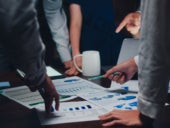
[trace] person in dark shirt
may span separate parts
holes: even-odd
[[[70,17],[70,40],[72,48],[72,54],[73,58],[77,55],[82,53],[83,51],[90,50],[96,50],[100,52],[101,64],[104,67],[116,65],[123,39],[127,37],[133,37],[126,34],[122,32],[118,33],[115,32],[119,22],[120,24],[121,20],[124,20],[116,16],[117,15],[119,14],[122,9],[119,10],[119,12],[114,9],[114,6],[117,6],[112,0],[99,0],[66,0],[65,4],[66,3],[69,7]],[[76,60],[79,67],[81,67],[81,57],[78,57]],[[125,10],[126,11],[125,15],[136,10],[137,10],[137,6],[134,10],[134,7],[130,12],[129,10]]]
[[[40,90],[39,91],[44,100],[45,104],[46,112],[50,113],[52,105],[53,99],[55,99],[56,105],[55,104],[55,109],[57,110],[59,106],[59,96],[50,78],[47,76],[46,71],[46,66],[44,60],[45,48],[40,37],[39,31],[38,28],[38,24],[36,16],[36,12],[34,8],[34,5],[32,0],[8,0],[4,1],[0,1],[0,48],[3,49],[3,53],[1,52],[2,56],[7,58],[6,59],[8,60],[8,64],[12,66],[14,68],[8,70],[18,70],[24,73],[24,80],[26,84],[30,89],[32,91]]]

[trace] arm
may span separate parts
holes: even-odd
[[[43,0],[43,5],[45,14],[48,24],[49,25],[53,40],[54,40],[57,46],[57,50],[60,56],[61,60],[65,65],[65,67],[70,67],[71,58],[71,54],[69,46],[69,35],[67,25],[67,21],[65,13],[62,7],[62,0],[53,0],[55,1],[47,0]]]
[[[70,8],[70,38],[72,50],[72,56],[74,56],[78,54],[80,54],[80,38],[81,34],[82,20],[81,7],[77,4],[71,4],[69,8]],[[81,65],[81,61],[79,59],[79,66]]]
[[[62,7],[62,0],[57,0],[53,1],[47,0],[43,0],[44,9],[47,21],[51,31],[53,39],[55,42],[57,46],[57,49],[61,59],[64,64],[65,68],[67,69],[65,73],[65,74],[70,75],[77,75],[78,73],[78,72],[74,66],[71,57],[71,53],[69,43],[69,37],[67,25],[67,21],[65,13]]]
[[[39,32],[38,27],[36,16],[36,14],[33,3],[29,0],[20,1],[16,0],[11,0],[10,3],[4,1],[0,3],[1,7],[0,5],[2,11],[0,13],[0,21],[1,25],[0,34],[3,35],[0,39],[2,44],[7,52],[11,62],[15,67],[15,68],[20,70],[24,72],[26,74],[25,75],[24,79],[26,84],[30,89],[32,91],[43,89],[44,91],[43,97],[45,102],[46,112],[50,112],[53,99],[54,97],[56,100],[56,109],[58,109],[59,102],[59,98],[58,93],[57,93],[53,84],[50,79],[46,74],[46,69],[44,60],[44,56],[45,48],[41,40]]]

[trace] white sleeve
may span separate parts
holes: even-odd
[[[71,60],[71,54],[69,42],[69,35],[67,25],[67,19],[64,11],[62,7],[62,0],[52,0],[54,1],[48,0],[43,0],[43,5],[46,18],[51,31],[52,37],[56,44],[58,53],[59,53],[62,62],[64,62],[70,60]]]
[[[138,67],[138,65],[139,61],[138,63],[139,59],[139,56],[137,54],[134,58],[135,63]]]

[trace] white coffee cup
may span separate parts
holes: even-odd
[[[84,76],[95,76],[100,75],[101,68],[100,57],[99,52],[94,50],[88,50],[90,51],[85,51],[81,54],[79,54],[73,57],[73,62],[77,70],[81,72]],[[78,57],[79,57],[82,56],[82,69],[81,69],[77,66],[76,59]]]

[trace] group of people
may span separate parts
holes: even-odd
[[[86,50],[98,50],[101,55],[101,63],[103,66],[112,65],[113,67],[107,71],[104,77],[120,83],[123,83],[131,79],[134,74],[138,72],[139,87],[138,100],[138,110],[122,111],[118,110],[114,110],[107,114],[99,116],[103,127],[109,127],[117,125],[134,126],[142,126],[145,128],[159,127],[159,125],[155,126],[153,122],[157,119],[158,115],[162,113],[167,105],[165,105],[168,94],[168,86],[170,74],[170,61],[168,57],[170,45],[169,41],[169,26],[168,7],[169,3],[168,0],[161,1],[157,0],[153,1],[141,1],[140,12],[136,8],[136,12],[129,12],[118,26],[116,24],[115,14],[113,6],[114,0],[101,1],[83,0],[68,0],[64,1],[69,5],[69,23],[70,27],[68,32],[67,25],[67,20],[62,5],[62,0],[43,0],[44,11],[53,39],[57,45],[57,49],[66,69],[66,75],[77,75],[78,73],[72,61],[72,57]],[[50,113],[53,100],[56,102],[55,109],[57,110],[59,106],[59,96],[51,80],[46,73],[46,65],[44,59],[45,51],[45,47],[42,41],[39,31],[39,27],[36,15],[35,4],[32,0],[9,0],[0,2],[0,35],[0,52],[1,64],[5,66],[0,68],[4,71],[12,67],[14,70],[18,69],[25,74],[24,79],[31,91],[38,90],[45,101],[46,112]],[[139,55],[127,61],[115,66],[123,38],[129,37],[122,32],[125,27],[134,38],[138,38],[142,43],[139,51]],[[81,68],[81,58],[78,58],[77,62]],[[116,71],[120,74],[115,76],[112,73]],[[70,53],[69,40],[71,44],[71,51]],[[167,126],[170,126],[166,120],[165,122]]]

